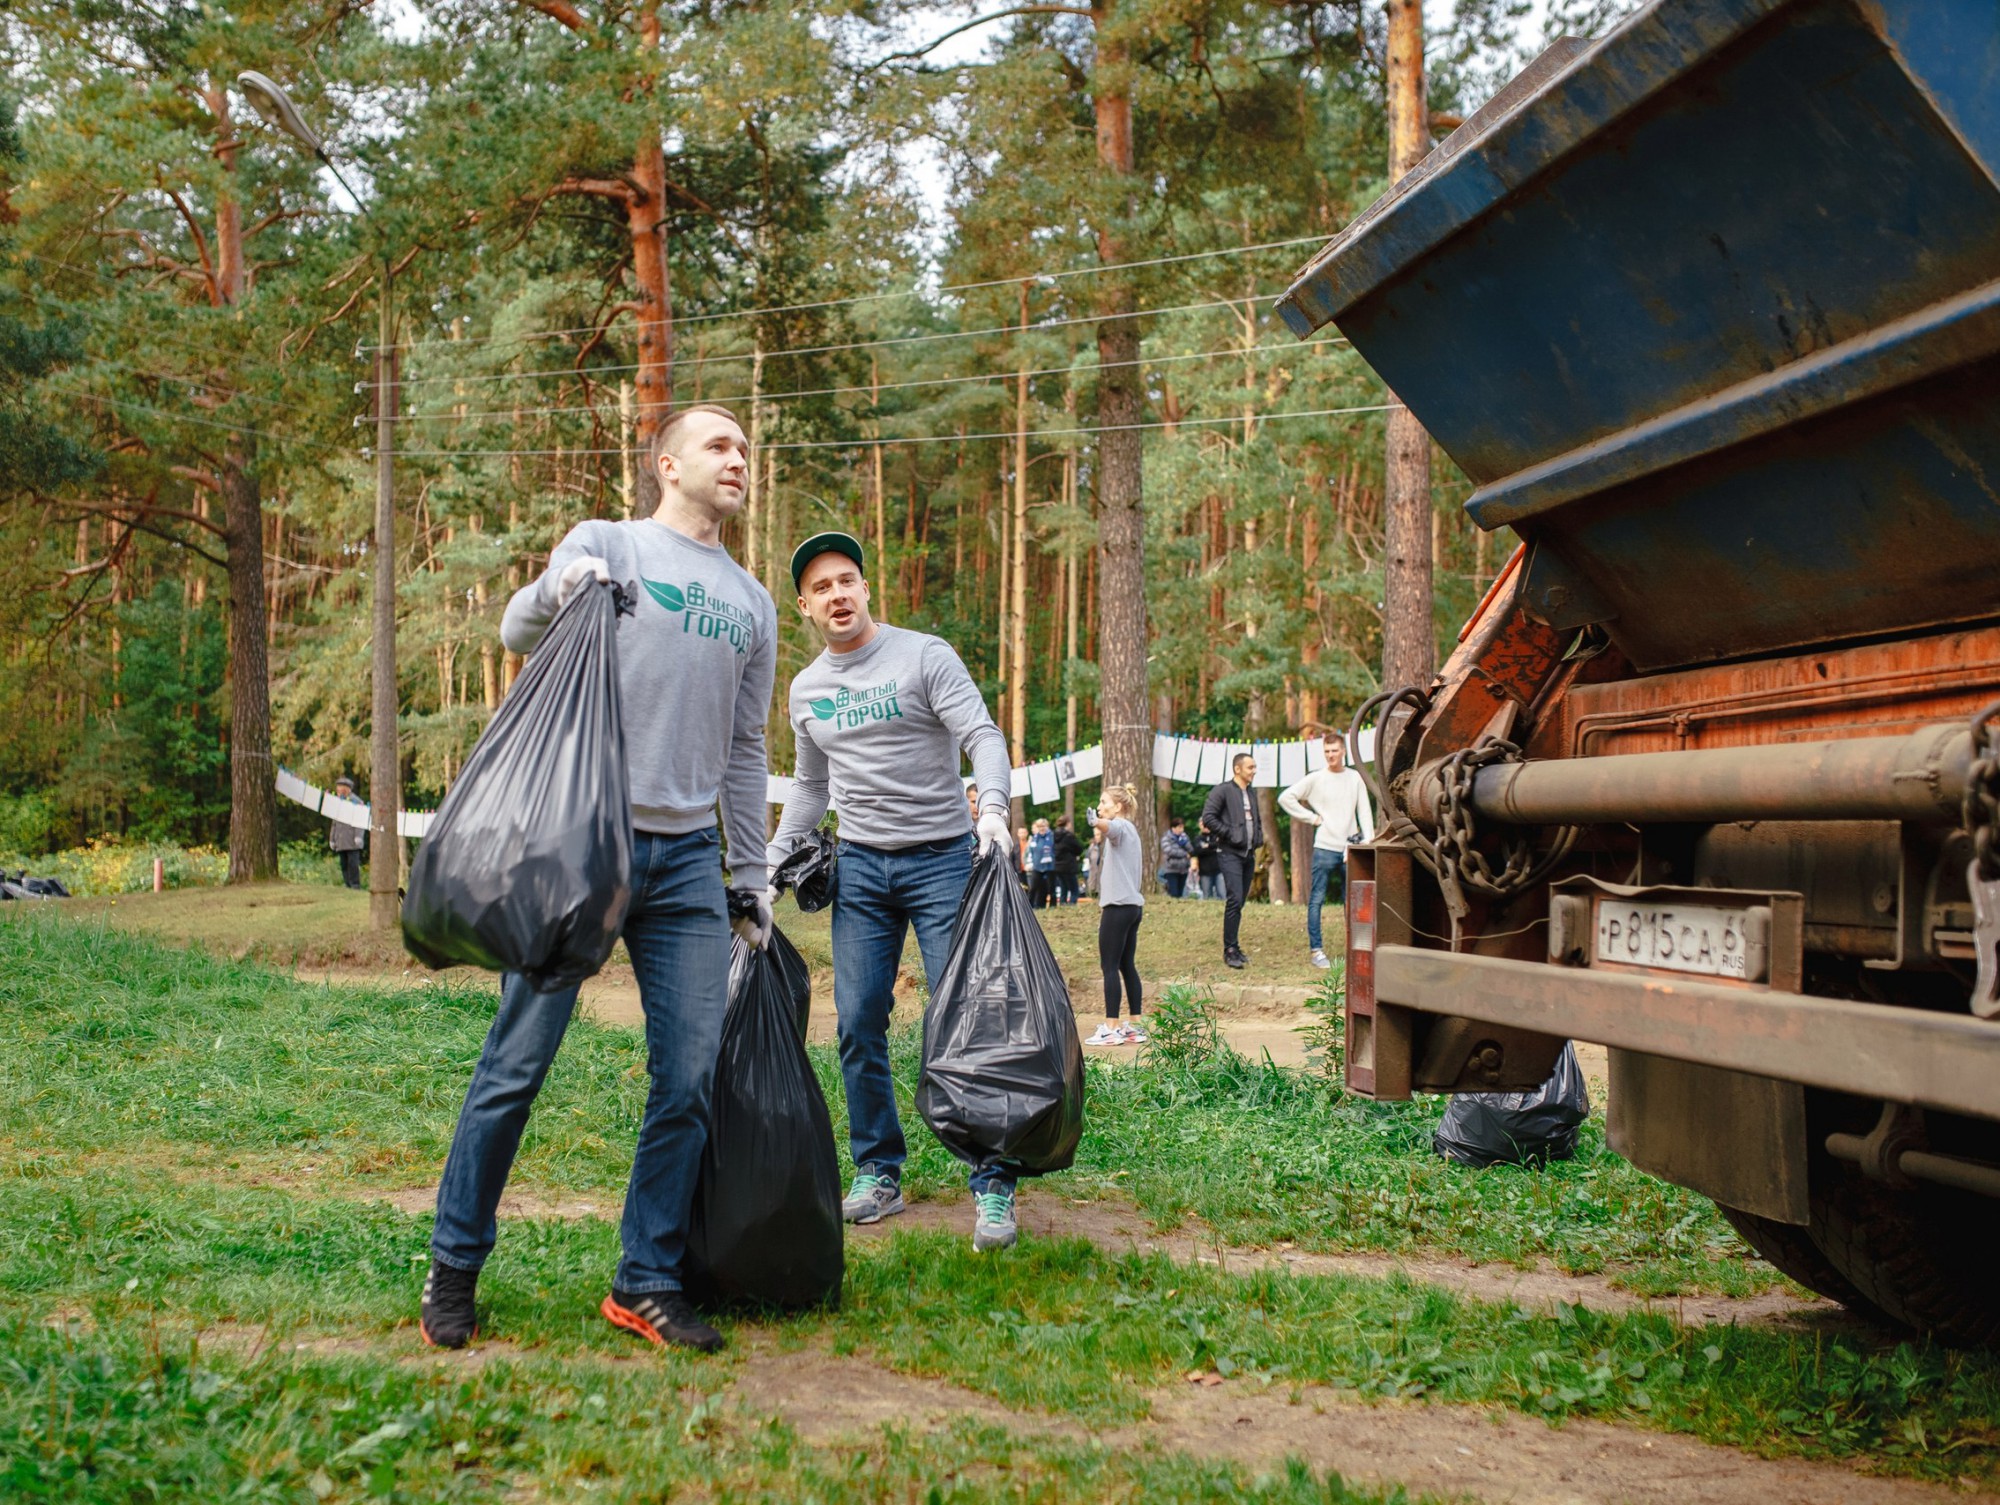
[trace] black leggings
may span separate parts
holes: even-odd
[[[1111,1019],[1119,1018],[1121,977],[1130,1015],[1135,1018],[1141,1014],[1141,982],[1136,962],[1137,933],[1144,914],[1143,905],[1117,904],[1102,907],[1100,913],[1099,948],[1104,987],[1106,1016]]]

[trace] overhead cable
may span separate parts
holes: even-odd
[[[1081,315],[1020,325],[1014,324],[971,330],[956,330],[808,347],[791,347],[761,352],[764,361],[800,356],[875,349],[960,339],[1029,334],[1082,324],[1100,324],[1129,319],[1229,308],[1277,297],[1277,293],[1261,293],[1245,299],[1228,299],[1107,314]],[[444,383],[477,383],[530,379],[543,376],[578,375],[584,369],[573,365],[559,368],[538,368],[530,371],[400,378],[395,385],[406,387]],[[673,362],[674,370],[756,361],[755,351]],[[640,370],[639,364],[588,367],[592,375]],[[355,392],[367,391],[381,383],[362,381],[354,384]]]
[[[963,434],[953,433],[838,440],[797,441],[760,445],[760,449],[778,451],[861,448],[876,444],[888,446],[933,443],[962,443],[993,439],[1015,439],[1016,429]],[[622,448],[576,448],[554,449],[428,449],[397,449],[397,458],[561,457],[622,456]],[[1241,424],[1246,416],[1238,415],[1028,431],[1028,438],[1035,440],[1098,435],[1103,433]],[[1313,410],[1265,412],[1248,415],[1253,423],[1383,412],[1401,407],[1400,402]],[[363,456],[373,455],[372,449],[363,448]]]
[[[1003,287],[1014,287],[1024,282],[1047,284],[1078,277],[1260,252],[1326,242],[1328,236],[1316,235],[1250,245],[1048,272],[1033,272],[1011,277],[945,285],[933,290],[933,296]],[[634,319],[635,325],[660,324],[679,326],[826,309],[877,301],[923,296],[923,289],[914,288],[793,304],[734,309],[650,320]],[[391,348],[410,350],[437,344],[457,348],[507,342],[520,342],[597,334],[602,326],[594,325],[508,335],[496,335],[461,339],[441,338],[401,342]],[[357,344],[357,353],[380,350],[381,344]]]
[[[1014,380],[1024,375],[1030,378],[1134,367],[1150,367],[1190,361],[1239,358],[1245,355],[1315,346],[1349,345],[1345,337],[1327,337],[1277,345],[1259,345],[1246,352],[1241,349],[1200,352],[1085,365],[996,371],[987,373],[796,391],[697,395],[690,401],[717,403],[748,402],[779,404],[815,397],[853,395],[873,395],[907,389]],[[487,420],[602,412],[616,400],[607,390],[605,398],[595,402],[533,408],[397,414],[390,421],[400,423]],[[376,423],[376,417],[356,416],[354,425]]]

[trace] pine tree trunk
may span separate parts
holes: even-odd
[[[1385,565],[1383,686],[1428,685],[1436,666],[1432,605],[1432,554],[1430,450],[1427,432],[1409,410],[1399,407],[1388,414],[1385,450]],[[1387,91],[1391,149],[1390,178],[1395,183],[1412,170],[1428,152],[1429,136],[1423,68],[1423,19],[1420,0],[1389,0]]]
[[[639,190],[625,201],[636,283],[637,356],[636,389],[637,414],[636,447],[641,458],[636,479],[635,513],[648,517],[659,507],[660,491],[656,468],[645,461],[653,434],[667,417],[671,406],[672,350],[672,312],[665,223],[665,163],[660,135],[656,128],[644,132],[635,156],[633,178]]]
[[[1104,278],[1103,322],[1097,324],[1099,371],[1097,639],[1100,671],[1099,710],[1104,732],[1104,778],[1108,784],[1129,785],[1137,792],[1137,824],[1144,854],[1156,851],[1155,809],[1150,778],[1152,733],[1149,716],[1147,607],[1145,590],[1142,434],[1135,427],[1141,421],[1142,389],[1137,363],[1140,344],[1133,290],[1123,275]],[[1122,41],[1107,38],[1115,0],[1097,0],[1092,16],[1098,44],[1094,98],[1097,156],[1116,220],[1122,221],[1129,205],[1134,156],[1127,51]],[[1120,224],[1098,227],[1099,262],[1113,265],[1125,260]]]
[[[231,809],[227,882],[267,881],[277,875],[275,772],[270,739],[268,653],[264,619],[264,560],[260,490],[255,470],[255,440],[247,436],[233,436],[221,471],[229,596],[228,637],[231,690]]]

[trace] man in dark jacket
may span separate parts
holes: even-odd
[[[344,886],[349,889],[360,889],[362,855],[366,838],[366,829],[341,822],[336,819],[330,824],[329,841],[330,848],[339,855]],[[340,799],[352,801],[355,793],[353,780],[343,774],[335,782],[335,793]]]
[[[1053,872],[1056,902],[1066,905],[1075,905],[1078,901],[1079,867],[1084,849],[1082,842],[1075,833],[1069,815],[1056,817],[1053,835]]]
[[[1210,790],[1199,822],[1219,843],[1217,858],[1225,886],[1223,937],[1225,963],[1232,968],[1244,968],[1248,960],[1238,944],[1242,911],[1254,869],[1255,853],[1265,840],[1256,798],[1250,791],[1256,768],[1254,756],[1246,752],[1237,754],[1232,762],[1232,778]]]

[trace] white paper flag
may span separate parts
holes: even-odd
[[[1151,771],[1156,778],[1170,778],[1172,774],[1174,751],[1174,739],[1164,733],[1156,733],[1153,744]]]
[[[1287,742],[1279,745],[1277,778],[1279,787],[1288,787],[1304,777],[1306,770],[1306,744],[1302,742]]]
[[[1200,745],[1200,760],[1197,783],[1212,786],[1220,783],[1228,776],[1229,748],[1225,744],[1204,741]]]
[[[1079,782],[1103,777],[1103,749],[1101,744],[1077,751],[1073,760],[1076,778]]]
[[[795,782],[791,777],[772,774],[767,776],[767,803],[781,805],[789,803],[793,793]]]
[[[1304,743],[1306,772],[1309,774],[1321,771],[1326,767],[1324,738],[1311,738]]]
[[[1350,761],[1358,760],[1372,762],[1375,756],[1376,730],[1373,726],[1360,729],[1357,738],[1359,746],[1349,749]]]
[[[1278,777],[1278,744],[1270,742],[1259,742],[1252,749],[1256,762],[1256,769],[1252,782],[1253,788],[1277,787]]]
[[[330,818],[351,826],[366,828],[371,825],[370,806],[358,802],[341,799],[330,795],[322,802],[322,813]]]
[[[1024,798],[1028,797],[1030,788],[1028,768],[1017,767],[1010,770],[1010,799]]]
[[[1061,797],[1061,786],[1057,778],[1056,765],[1052,760],[1031,764],[1028,770],[1030,782],[1030,799],[1033,804],[1047,804],[1059,801]]]
[[[1178,738],[1175,746],[1173,770],[1171,776],[1175,782],[1192,784],[1199,781],[1202,748],[1202,744],[1194,739]]]

